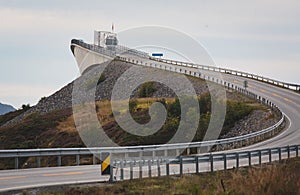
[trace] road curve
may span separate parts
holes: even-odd
[[[300,143],[300,94],[287,89],[282,88],[258,81],[228,74],[205,71],[194,68],[185,67],[185,69],[190,69],[195,71],[195,69],[203,74],[216,77],[221,77],[226,81],[238,85],[243,86],[243,82],[247,80],[249,84],[248,90],[268,99],[277,105],[286,115],[289,121],[287,129],[277,136],[262,142],[239,149],[234,149],[240,151],[244,150],[255,149],[270,148],[298,144]],[[84,183],[102,181],[107,181],[109,177],[100,175],[100,167],[94,165],[92,166],[82,166],[62,167],[40,168],[21,170],[10,170],[0,171],[0,192],[11,190],[53,185],[73,183]],[[176,65],[167,65],[171,67]],[[161,62],[156,62],[159,63],[165,64]]]

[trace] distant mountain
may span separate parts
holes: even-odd
[[[12,111],[15,111],[16,109],[10,105],[8,105],[0,103],[0,115],[2,115]]]

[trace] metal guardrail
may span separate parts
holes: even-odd
[[[254,74],[244,72],[235,70],[217,67],[210,66],[206,65],[202,65],[191,63],[177,61],[173,60],[157,58],[150,57],[151,60],[155,60],[156,61],[174,65],[189,67],[197,68],[199,69],[217,72],[235,75],[247,78],[249,78],[268,83],[274,85],[290,89],[300,91],[300,85],[298,84],[296,84],[288,83],[272,79]]]
[[[139,178],[147,177],[160,176],[166,175],[167,176],[172,175],[170,169],[170,165],[177,166],[177,172],[173,171],[173,175],[182,175],[187,172],[187,171],[184,171],[184,166],[190,165],[194,165],[194,172],[193,169],[189,169],[188,168],[188,173],[193,173],[208,172],[208,171],[212,172],[216,170],[226,170],[231,168],[235,168],[237,169],[241,166],[245,166],[260,165],[263,163],[270,163],[274,161],[280,161],[287,158],[288,159],[292,157],[299,157],[299,145],[295,145],[293,146],[289,146],[256,150],[245,151],[230,153],[207,154],[203,155],[186,156],[182,156],[174,158],[160,158],[143,160],[133,160],[129,159],[113,160],[110,173],[110,178],[115,178],[115,180],[119,180]],[[118,179],[116,176],[116,173],[113,172],[113,167],[120,171],[120,175]],[[125,168],[129,169],[129,175],[125,178],[124,171]],[[136,171],[138,174],[135,178],[134,173],[134,168],[137,167]],[[245,159],[248,161],[243,164],[240,162]],[[143,175],[146,171],[147,175]],[[263,158],[267,158],[266,160]],[[165,170],[163,171],[163,167]]]

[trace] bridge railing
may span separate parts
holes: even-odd
[[[156,61],[174,65],[180,66],[197,68],[199,69],[211,71],[223,73],[235,75],[247,78],[249,78],[264,82],[281,87],[290,89],[300,91],[300,85],[284,82],[269,78],[254,74],[244,72],[236,70],[228,69],[224,68],[216,67],[205,65],[194,64],[194,63],[183,62],[172,60],[167,59],[157,58],[150,57],[151,60],[155,60]]]
[[[170,157],[166,158],[162,157],[161,158],[137,159],[124,159],[112,160],[112,164],[110,174],[110,178],[114,178],[114,180],[121,180],[148,177],[155,177],[175,175],[182,175],[186,173],[189,173],[212,172],[216,170],[225,170],[233,168],[237,169],[243,166],[261,165],[263,163],[270,163],[276,161],[280,161],[283,159],[288,159],[292,157],[299,157],[299,145],[295,145],[291,146],[254,150],[222,153],[186,156],[181,156],[172,158]],[[126,170],[130,174],[123,174]],[[113,170],[114,167],[116,171]]]
[[[281,87],[290,89],[300,91],[300,85],[298,84],[294,84],[280,81],[262,76],[245,72],[241,71],[212,66],[206,65],[202,65],[191,63],[172,60],[168,59],[150,57],[148,53],[140,51],[135,49],[131,49],[125,46],[118,45],[115,49],[115,50],[108,49],[92,44],[85,43],[85,42],[81,40],[73,39],[70,44],[76,44],[85,48],[111,57],[115,57],[119,54],[129,53],[130,54],[135,55],[139,57],[148,59],[173,65],[188,67],[198,68],[199,69],[217,72],[235,75],[247,78],[249,78],[264,82],[275,85]]]

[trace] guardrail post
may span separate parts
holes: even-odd
[[[142,174],[143,172],[142,168],[142,164],[140,160],[139,162],[139,178],[142,178]]]
[[[41,158],[39,157],[37,157],[37,167],[40,168],[41,166]]]
[[[187,155],[190,155],[190,148],[187,148]]]
[[[288,144],[287,149],[287,157],[289,160],[290,156],[290,146]]]
[[[133,163],[134,162],[130,161],[130,180],[134,179],[133,178]]]
[[[239,166],[239,153],[236,153],[236,167],[238,170]]]
[[[180,163],[180,175],[183,175],[183,165],[182,158],[181,155],[179,159]]]
[[[272,152],[270,148],[269,151],[269,162],[272,162]]]
[[[97,156],[93,155],[93,165],[97,164],[96,163],[96,157]]]
[[[159,159],[157,159],[157,167],[158,177],[160,177],[161,176],[160,165]]]
[[[76,163],[78,167],[80,164],[80,155],[78,153],[76,156]]]
[[[166,150],[164,150],[164,156],[167,157],[168,155],[168,151]]]
[[[121,160],[120,165],[120,170],[121,168],[120,173],[120,179],[123,180],[124,178],[124,165],[123,160]]]
[[[17,157],[15,157],[15,169],[18,169],[19,167],[19,158]]]
[[[297,144],[296,149],[296,157],[298,157],[298,150],[299,148]]]
[[[200,173],[199,172],[199,160],[198,156],[195,156],[195,160],[196,170],[196,174]]]
[[[169,176],[170,175],[169,168],[169,159],[167,159],[166,164],[166,175]]]
[[[262,163],[262,161],[261,150],[259,152],[259,165],[263,164]]]
[[[152,157],[155,157],[156,155],[156,153],[154,149],[152,152]]]
[[[224,165],[224,169],[226,172],[227,168],[227,158],[226,153],[223,154]]]
[[[210,154],[210,168],[212,173],[214,168],[213,161],[213,156],[214,155]]]
[[[279,161],[281,161],[281,148],[278,148],[278,151]]]
[[[251,166],[251,152],[249,150],[248,154],[248,158],[249,166]]]
[[[113,173],[114,163],[113,165],[112,161],[113,163],[112,156],[110,153],[111,157],[110,162],[110,168],[109,166],[110,170],[110,177],[109,181],[112,182],[114,181],[114,177]]]
[[[61,158],[60,154],[57,158],[58,167],[59,166],[61,166]]]
[[[148,177],[151,178],[152,177],[151,168],[152,168],[151,165],[151,160],[148,160]]]

